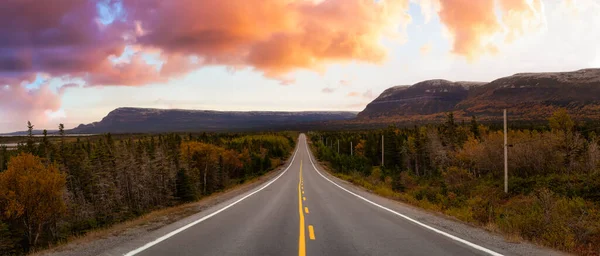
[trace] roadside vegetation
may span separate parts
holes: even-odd
[[[480,124],[474,118],[469,121],[457,123],[450,112],[444,124],[399,128],[392,126],[379,130],[359,131],[313,132],[309,133],[312,148],[317,158],[323,162],[333,174],[378,194],[414,205],[429,210],[446,214],[461,220],[505,235],[509,240],[517,242],[523,239],[542,245],[581,255],[600,255],[600,145],[594,129],[588,129],[576,124],[563,109],[553,114],[547,125],[534,128],[511,128],[509,132],[509,193],[504,193],[503,132]],[[382,137],[384,135],[384,162],[382,163]]]
[[[297,133],[281,132],[254,134],[224,133],[131,135],[114,135],[109,134],[76,138],[59,136],[25,137],[16,149],[0,148],[0,255],[19,255],[66,241],[89,232],[127,221],[156,210],[192,202],[259,176],[281,165],[290,154],[296,143]],[[30,132],[34,127],[29,123]]]

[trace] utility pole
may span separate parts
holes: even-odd
[[[384,166],[384,135],[382,135],[382,157],[381,157],[382,159],[381,166]]]
[[[339,146],[340,144],[339,143],[339,138],[337,141],[337,152],[339,155],[339,148],[340,150]]]
[[[507,111],[508,110],[504,109],[504,157],[504,192],[508,194],[508,154],[507,156],[508,151],[507,134]]]
[[[353,148],[352,141],[350,142],[351,156],[353,156]]]

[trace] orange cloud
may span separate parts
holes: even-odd
[[[353,91],[354,92],[350,92],[346,95],[349,97],[357,97],[361,95],[359,92]]]
[[[47,110],[56,111],[60,105],[60,96],[67,86],[55,93],[46,86],[38,90],[28,90],[20,83],[27,80],[6,80],[45,74],[51,77],[80,79],[88,86],[103,85],[132,86],[166,82],[171,78],[183,75],[196,68],[208,65],[220,65],[234,68],[251,68],[269,77],[278,79],[283,85],[295,82],[287,74],[298,69],[322,71],[327,64],[357,61],[361,62],[380,63],[386,58],[386,50],[380,43],[385,38],[394,40],[401,37],[399,30],[411,21],[407,13],[409,0],[230,0],[143,0],[108,1],[109,3],[122,2],[124,17],[116,17],[111,21],[104,21],[98,14],[98,1],[63,0],[45,1],[21,0],[5,2],[0,10],[0,23],[11,26],[0,26],[0,114],[3,120],[20,116],[38,116]],[[147,53],[155,54],[157,63],[148,63]]]
[[[486,42],[486,38],[501,31],[501,27],[496,17],[494,10],[494,1],[450,0],[440,0],[441,8],[439,12],[440,18],[454,37],[452,52],[456,54],[464,56],[471,60],[482,54],[489,53],[491,49],[496,47]]]
[[[473,60],[484,54],[495,54],[498,50],[497,46],[490,41],[494,35],[499,35],[504,37],[507,42],[511,42],[517,38],[537,29],[541,28],[545,24],[545,20],[543,11],[544,7],[541,0],[499,0],[495,1],[489,0],[480,1],[464,0],[439,0],[440,6],[439,15],[441,20],[445,25],[453,37],[453,41],[452,52],[458,55],[465,56],[468,60]],[[497,2],[501,13],[501,18],[497,17],[496,10],[496,4]]]
[[[387,51],[379,42],[384,38],[399,38],[399,28],[410,21],[407,11],[409,0],[328,0],[318,1],[296,0],[169,0],[121,0],[127,18],[117,18],[110,24],[101,23],[97,14],[97,4],[93,1],[61,0],[39,3],[30,0],[8,2],[0,13],[0,20],[12,26],[0,28],[5,40],[0,40],[0,48],[6,49],[0,52],[0,71],[23,74],[45,73],[54,76],[82,77],[90,85],[140,85],[159,82],[184,74],[203,65],[221,65],[239,68],[250,67],[268,76],[282,80],[282,84],[290,83],[293,79],[284,79],[286,74],[297,69],[322,71],[327,64],[355,61],[378,63],[384,60]],[[144,61],[141,55],[147,51],[158,52],[163,66],[159,69]],[[126,55],[128,46],[138,52],[125,61],[115,56]],[[189,61],[192,56],[198,58],[197,62]],[[110,59],[120,59],[116,63]]]
[[[348,97],[361,97],[367,99],[371,99],[373,98],[373,94],[371,88],[363,93],[358,92],[354,91],[348,93],[347,96]]]
[[[355,61],[378,63],[384,60],[387,52],[380,43],[381,38],[397,38],[399,27],[409,22],[410,18],[406,13],[408,6],[408,0],[329,0],[323,1],[289,0],[231,0],[227,1],[217,0],[194,1],[190,0],[169,1],[155,0],[142,1],[124,0],[125,8],[128,12],[128,17],[137,22],[137,28],[145,32],[136,39],[138,44],[162,49],[164,55],[179,54],[198,56],[204,60],[204,65],[217,65],[248,66],[262,72],[267,76],[278,78],[296,69],[323,70],[325,64]]]

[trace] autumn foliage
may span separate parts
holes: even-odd
[[[282,132],[265,134],[209,133],[187,134],[116,135],[109,134],[79,137],[54,136],[15,138],[21,143],[15,150],[0,146],[0,255],[17,255],[43,248],[58,242],[68,241],[69,237],[82,235],[91,230],[107,227],[148,213],[152,211],[196,200],[239,184],[272,170],[283,163],[294,147],[297,133]]]
[[[405,128],[393,126],[378,130],[354,131],[326,131],[309,133],[313,149],[318,159],[325,162],[336,175],[384,196],[404,201],[432,211],[442,212],[464,221],[479,225],[495,232],[500,232],[513,239],[522,239],[574,253],[585,255],[600,255],[600,144],[595,132],[598,127],[586,127],[574,121],[565,110],[559,110],[550,117],[546,126],[531,128],[510,127],[508,137],[510,146],[508,150],[509,194],[503,192],[504,149],[503,133],[501,127],[480,125],[475,118],[458,122],[452,114],[446,115],[446,121],[440,124]],[[382,160],[382,135],[384,139]]]
[[[64,174],[60,173],[56,165],[44,165],[40,158],[27,153],[23,153],[11,159],[5,172],[0,172],[0,209],[2,210],[3,218],[9,221],[15,221],[24,225],[24,229],[27,239],[27,243],[31,246],[35,246],[37,243],[41,234],[50,226],[55,224],[59,220],[66,209],[63,197],[65,190],[66,179]]]

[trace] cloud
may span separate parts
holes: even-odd
[[[59,111],[61,104],[61,96],[62,92],[54,92],[47,83],[43,84],[38,88],[32,89],[28,89],[20,83],[12,83],[0,87],[0,120],[5,120],[11,123],[1,123],[4,129],[24,130],[26,122],[30,121],[35,124],[46,125],[50,120],[50,114]]]
[[[135,0],[108,1],[107,6],[121,6],[115,11],[95,1],[66,0],[44,1],[25,0],[4,2],[0,15],[0,23],[12,25],[0,27],[0,76],[10,74],[44,73],[56,77],[60,76],[81,77],[90,85],[142,85],[150,83],[163,83],[170,78],[185,74],[204,65],[218,65],[253,68],[269,77],[280,79],[291,72],[300,69],[323,71],[327,64],[357,61],[379,63],[385,59],[387,52],[380,42],[384,38],[396,39],[401,37],[399,28],[411,22],[407,12],[409,0],[338,0],[316,1],[294,0],[205,0],[201,1],[183,0],[164,1],[160,0],[139,1]],[[143,59],[147,51],[157,51],[161,65],[152,65]],[[293,79],[283,78],[282,84],[288,84]],[[190,61],[189,57],[196,57],[198,61]],[[133,52],[128,52],[128,47],[134,48]]]
[[[497,45],[493,42],[494,36],[502,36],[508,43],[520,37],[544,27],[545,23],[544,5],[541,0],[501,0],[493,1],[489,0],[483,1],[459,0],[439,0],[440,8],[438,13],[441,20],[453,37],[452,53],[463,56],[472,61],[485,54],[494,54],[498,52]],[[498,4],[501,18],[497,16],[496,4]]]
[[[355,91],[349,92],[347,95],[347,97],[360,97],[364,99],[370,100],[373,99],[373,94],[371,89],[369,89],[362,93]]]
[[[347,95],[347,97],[357,97],[361,95],[361,94],[360,92],[352,91],[354,92],[349,92]]]
[[[420,3],[421,12],[424,17],[424,23],[426,24],[430,22],[432,18],[440,9],[441,8],[439,0],[418,0],[419,5]]]
[[[333,88],[328,87],[324,88],[320,91],[323,93],[329,93],[327,94],[335,92],[338,89],[334,88]]]
[[[293,71],[303,69],[322,72],[327,64],[353,62],[382,63],[388,52],[380,42],[384,39],[398,40],[402,38],[402,29],[411,21],[407,13],[409,0],[329,0],[317,1],[295,0],[170,0],[108,0],[104,1],[78,0],[37,1],[33,0],[10,0],[3,2],[0,11],[0,24],[11,24],[0,28],[0,87],[5,87],[2,92],[3,100],[17,94],[22,103],[11,101],[10,107],[19,105],[27,115],[33,116],[32,111],[43,113],[44,107],[55,111],[60,104],[60,96],[69,86],[52,93],[45,87],[32,91],[22,89],[20,78],[41,74],[54,78],[81,79],[85,86],[135,86],[167,82],[172,78],[184,75],[203,66],[212,65],[253,69],[288,86],[296,80],[288,75]],[[35,103],[39,106],[27,107]]]
[[[544,9],[545,9],[542,0],[531,0],[527,1],[523,0],[499,0],[500,8],[503,13],[502,18],[502,22],[506,31],[506,41],[511,42],[517,38],[531,32],[544,28],[546,24]]]
[[[10,24],[10,26],[0,26],[0,32],[3,36],[0,42],[0,75],[14,74],[45,73],[54,76],[82,76],[89,72],[93,72],[107,61],[108,56],[121,53],[126,43],[122,38],[121,30],[125,25],[118,22],[110,26],[104,26],[93,19],[97,16],[96,6],[93,1],[62,0],[50,1],[40,1],[25,0],[21,1],[10,1],[3,3],[3,7],[0,11],[0,24]]]
[[[496,51],[495,46],[485,41],[492,35],[499,32],[501,28],[494,11],[494,1],[450,0],[440,0],[441,8],[439,12],[440,19],[446,26],[454,38],[452,49],[453,53],[472,59],[479,55]]]
[[[363,108],[368,104],[374,99],[374,95],[373,94],[372,89],[369,89],[364,92],[363,93],[355,91],[347,93],[347,97],[349,97],[356,98],[358,102],[352,103],[348,105],[346,105],[347,108],[356,109]]]
[[[408,0],[373,1],[369,0],[335,0],[319,1],[291,0],[287,1],[275,0],[231,0],[227,1],[215,0],[194,1],[190,0],[169,1],[155,0],[142,1],[123,0],[129,18],[136,21],[145,33],[136,39],[138,44],[162,49],[165,55],[175,54],[194,55],[204,59],[206,65],[221,65],[248,66],[263,73],[267,76],[276,78],[298,69],[322,71],[327,64],[356,61],[378,63],[385,59],[386,51],[379,41],[384,38],[400,38],[399,28],[411,21],[406,13],[408,6]]]

